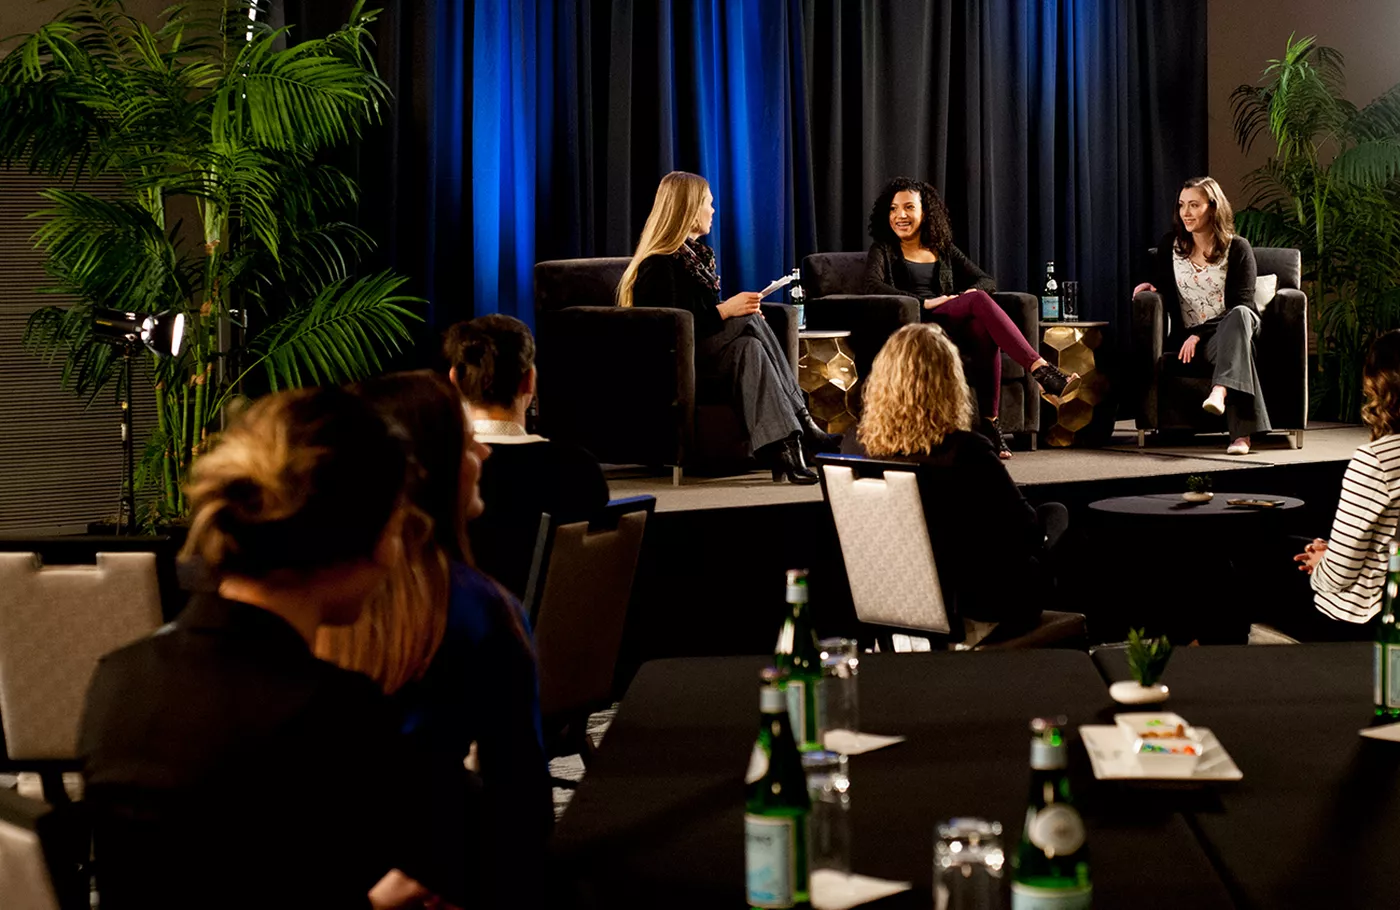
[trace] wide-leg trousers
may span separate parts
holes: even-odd
[[[1255,342],[1260,331],[1261,319],[1258,313],[1248,307],[1240,306],[1229,310],[1206,341],[1204,347],[1205,357],[1213,366],[1213,384],[1225,386],[1229,392],[1226,397],[1226,423],[1232,439],[1272,430],[1260,385],[1255,356]]]
[[[797,415],[806,409],[806,402],[782,345],[766,320],[756,314],[725,319],[722,331],[696,341],[697,370],[706,374],[718,376],[729,383],[733,398],[742,413],[752,448],[756,450],[798,434],[801,428]]]

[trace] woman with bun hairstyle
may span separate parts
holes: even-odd
[[[389,585],[351,625],[323,626],[317,640],[316,653],[342,667],[367,674],[391,697],[403,719],[403,731],[420,747],[459,766],[474,750],[482,781],[486,828],[493,833],[486,846],[484,888],[489,906],[535,906],[539,900],[545,844],[553,826],[553,797],[541,728],[537,669],[526,618],[514,597],[473,566],[465,526],[484,509],[478,484],[489,450],[474,439],[460,393],[448,379],[430,371],[396,373],[361,383],[352,390],[408,438],[410,457],[408,500],[411,510],[402,538],[403,558],[390,574]]]
[[[690,310],[694,315],[696,370],[719,376],[730,384],[756,458],[771,468],[774,481],[815,485],[819,477],[805,465],[803,443],[813,452],[834,449],[840,439],[822,431],[813,421],[783,347],[761,314],[759,293],[743,292],[722,300],[714,251],[698,238],[710,232],[715,212],[709,182],[697,175],[676,170],[663,177],[635,252],[619,284],[617,295],[619,306],[674,307]]]
[[[105,910],[187,907],[215,908],[418,907],[434,893],[462,904],[478,846],[472,836],[478,811],[466,770],[410,750],[387,701],[370,680],[317,659],[310,648],[319,626],[351,624],[400,558],[406,460],[402,442],[366,402],[337,387],[274,393],[254,403],[195,464],[188,490],[193,518],[182,557],[199,560],[214,590],[197,594],[173,624],[102,659],[90,684],[79,743],[94,828],[97,880]]]
[[[1067,375],[1040,356],[990,294],[996,290],[996,282],[953,244],[951,226],[944,202],[932,184],[899,176],[890,181],[877,196],[869,215],[869,231],[873,241],[866,258],[866,286],[871,294],[916,296],[922,303],[922,320],[940,325],[968,359],[968,379],[976,393],[981,432],[991,440],[1001,459],[1013,457],[1000,428],[1001,354],[1005,351],[1040,383],[1045,397],[1054,404],[1077,387],[1078,374]]]

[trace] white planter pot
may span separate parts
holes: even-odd
[[[1133,680],[1114,682],[1109,688],[1110,697],[1118,703],[1133,705],[1159,703],[1165,701],[1169,696],[1169,690],[1167,686],[1161,683],[1151,686],[1144,686]]]
[[[1212,501],[1214,495],[1213,492],[1183,492],[1182,497],[1186,502],[1201,503]]]

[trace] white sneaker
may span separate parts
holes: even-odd
[[[1225,396],[1223,392],[1219,394],[1213,391],[1209,397],[1203,402],[1202,407],[1204,411],[1213,415],[1218,416],[1223,415],[1225,410],[1224,400]]]
[[[1242,438],[1234,441],[1227,447],[1227,454],[1237,456],[1249,455],[1250,451],[1250,441],[1246,438]]]

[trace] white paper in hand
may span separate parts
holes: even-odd
[[[794,268],[793,272],[773,281],[759,293],[761,299],[797,280],[800,276],[800,270]]]

